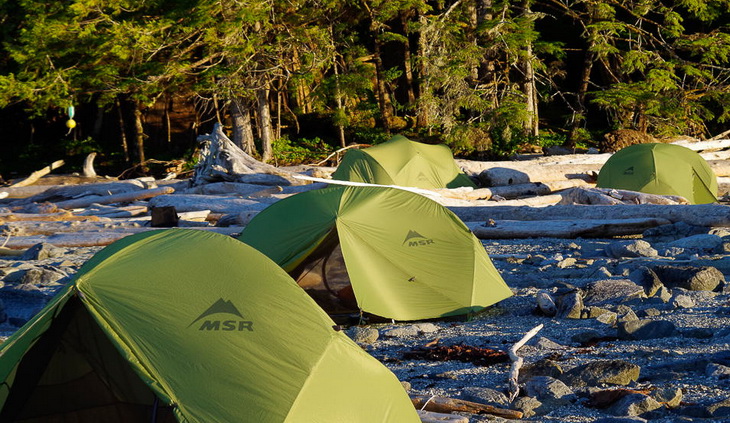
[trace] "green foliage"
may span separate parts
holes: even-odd
[[[331,147],[318,137],[310,139],[304,138],[300,138],[293,141],[286,137],[282,137],[272,142],[273,158],[273,162],[279,166],[285,166],[303,164],[310,164],[318,162],[325,159]]]

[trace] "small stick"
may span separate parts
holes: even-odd
[[[509,398],[510,402],[516,398],[519,392],[518,375],[523,362],[523,359],[517,355],[517,350],[538,333],[543,328],[543,324],[540,324],[525,334],[521,340],[516,343],[509,349],[508,353],[512,361],[509,380],[510,386],[510,393]]]

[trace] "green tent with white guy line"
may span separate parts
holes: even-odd
[[[386,142],[378,145],[360,150],[351,150],[346,153],[336,170],[332,175],[333,179],[384,185],[394,185],[427,189],[466,187],[476,187],[469,177],[463,174],[455,162],[451,151],[447,146],[442,144],[434,145],[426,144],[410,140],[402,135],[396,135]]]
[[[174,229],[136,234],[116,242],[97,253],[41,312],[0,345],[0,422],[46,423],[51,422],[159,422],[328,422],[420,422],[408,396],[394,375],[336,328],[333,321],[274,263],[252,248],[228,236],[197,230]]]
[[[612,155],[602,167],[597,178],[597,187],[631,190],[650,194],[682,196],[692,204],[703,204],[717,202],[718,183],[716,176],[709,164],[697,152],[680,145],[658,143],[635,144],[622,149]]]
[[[343,314],[360,310],[389,319],[412,320],[446,317],[476,312],[513,294],[493,265],[481,243],[458,217],[449,210],[429,198],[398,188],[371,186],[333,186],[327,188],[300,193],[274,203],[254,217],[241,233],[239,239],[258,249],[284,268],[330,314]]]

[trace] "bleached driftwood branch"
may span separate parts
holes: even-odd
[[[47,166],[43,168],[32,173],[27,178],[16,183],[11,185],[10,187],[22,187],[30,185],[34,183],[39,179],[44,176],[48,174],[53,170],[57,169],[65,164],[64,160],[58,160]]]
[[[524,362],[523,358],[517,355],[517,350],[533,337],[543,328],[543,324],[540,324],[525,334],[522,339],[517,342],[509,349],[508,353],[512,362],[509,379],[510,390],[509,401],[513,401],[517,396],[519,392],[519,386],[518,382],[519,370]]]

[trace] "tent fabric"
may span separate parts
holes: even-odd
[[[697,153],[690,149],[680,145],[655,143],[633,145],[620,150],[610,157],[600,170],[597,181],[597,187],[606,188],[623,189],[658,195],[674,195],[683,197],[693,204],[703,204],[716,202],[718,189],[717,178],[707,162]]]
[[[493,265],[481,243],[452,212],[430,199],[408,191],[390,187],[332,187],[301,193],[276,202],[254,217],[238,238],[258,249],[289,272],[302,267],[331,236],[337,237],[357,305],[365,312],[392,319],[409,320],[435,318],[476,312],[513,294]]]
[[[334,179],[383,185],[394,185],[414,187],[426,189],[468,187],[476,187],[469,177],[462,173],[454,161],[453,156],[449,148],[443,144],[431,145],[413,141],[401,135],[396,135],[387,142],[361,150],[351,150],[346,153],[332,177]]]
[[[0,346],[0,416],[2,421],[37,422],[114,422],[149,421],[154,412],[158,422],[335,422],[419,422],[418,416],[401,384],[389,370],[350,340],[280,267],[254,249],[230,237],[206,231],[175,229],[140,233],[123,239],[101,250],[80,269],[73,281],[27,324]]]

